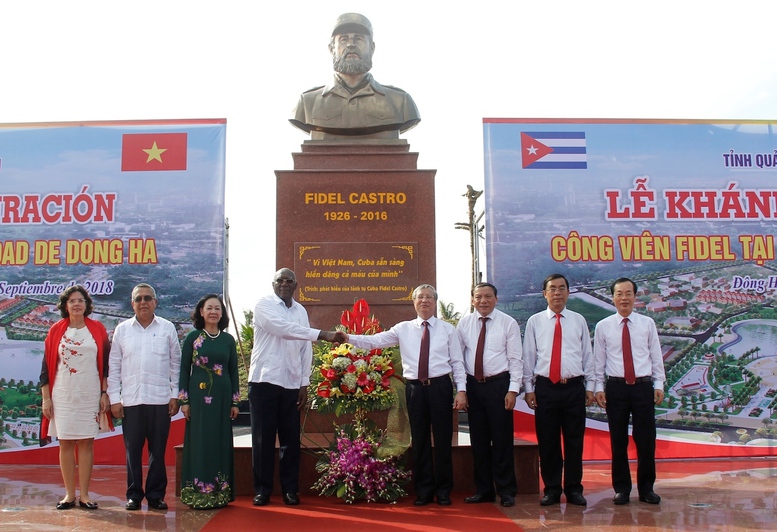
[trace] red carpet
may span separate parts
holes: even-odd
[[[214,517],[202,528],[200,532],[221,532],[225,530],[251,530],[260,527],[264,530],[284,530],[288,532],[304,530],[358,530],[467,531],[478,530],[520,532],[521,528],[504,515],[495,504],[482,504],[466,505],[462,502],[465,495],[455,493],[453,506],[441,507],[436,504],[420,507],[413,506],[414,497],[407,497],[395,504],[361,502],[349,505],[334,497],[305,496],[300,506],[292,507],[283,504],[280,496],[274,496],[268,506],[254,507],[250,497],[238,497],[236,502],[216,512]]]

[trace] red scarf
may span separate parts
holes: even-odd
[[[64,318],[53,325],[50,329],[44,344],[44,351],[45,361],[49,378],[49,385],[50,395],[53,395],[53,389],[59,361],[59,355],[58,350],[60,342],[70,323],[69,318]],[[110,344],[105,327],[98,321],[84,317],[85,324],[97,345],[97,367],[101,387],[103,381],[105,362],[105,355],[110,352]],[[49,419],[42,415],[40,437],[41,446],[48,442],[48,431],[50,423]],[[112,418],[108,415],[108,426],[113,430]]]

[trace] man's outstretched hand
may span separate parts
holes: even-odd
[[[332,343],[343,343],[347,341],[347,336],[345,332],[341,331],[321,331],[318,338],[325,341]]]

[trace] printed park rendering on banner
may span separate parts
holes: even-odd
[[[777,440],[777,269],[774,238],[777,228],[777,123],[718,121],[484,119],[486,179],[487,249],[489,280],[499,287],[499,305],[524,325],[529,316],[545,308],[541,283],[549,273],[560,272],[570,280],[569,308],[585,315],[591,332],[599,320],[615,312],[609,290],[612,281],[622,276],[633,278],[639,286],[635,310],[655,320],[660,335],[667,378],[664,403],[655,409],[659,435],[673,456],[773,454]],[[588,429],[606,430],[606,416],[594,405],[588,409]],[[529,421],[530,410],[518,404]]]
[[[156,287],[158,298],[157,314],[176,323],[181,339],[191,327],[188,316],[199,297],[207,292],[223,293],[224,274],[224,206],[225,120],[201,120],[0,125],[0,376],[0,460],[21,461],[18,457],[8,458],[8,452],[37,448],[41,410],[40,377],[45,338],[51,326],[62,317],[56,306],[60,292],[76,283],[85,287],[95,301],[92,317],[104,324],[110,336],[118,323],[134,315],[130,303],[132,288],[141,281]],[[106,447],[96,447],[98,464]],[[108,436],[120,436],[120,429]]]

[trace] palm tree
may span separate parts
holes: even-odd
[[[440,313],[440,319],[449,323],[455,326],[457,325],[461,317],[461,313],[455,311],[453,303],[445,303],[441,300],[439,301]]]
[[[252,350],[254,339],[253,318],[253,311],[249,310],[244,310],[244,322],[240,324],[239,333],[242,344],[242,348],[244,352],[250,352]]]
[[[238,356],[240,361],[238,365],[238,371],[241,395],[241,400],[247,400],[248,386],[248,372],[254,340],[253,319],[253,312],[250,310],[244,310],[244,322],[239,324],[238,331],[239,335],[238,350]]]

